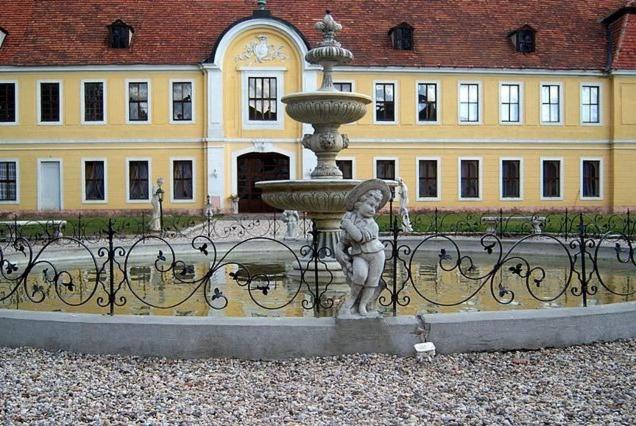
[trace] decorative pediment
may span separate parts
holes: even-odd
[[[235,57],[234,59],[236,63],[240,62],[261,63],[278,60],[283,61],[288,59],[288,55],[284,52],[285,46],[281,45],[277,47],[273,44],[269,44],[267,35],[260,34],[256,36],[256,40],[251,42],[246,45],[244,51]]]

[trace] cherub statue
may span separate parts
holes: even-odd
[[[300,219],[298,211],[293,210],[285,210],[282,215],[282,220],[287,226],[286,233],[283,239],[295,239],[298,233],[297,229],[298,223]]]
[[[400,201],[400,213],[402,220],[402,224],[401,228],[403,232],[413,232],[413,230],[410,219],[409,215],[408,206],[408,188],[406,184],[402,178],[398,177],[397,179],[399,191]]]
[[[384,245],[378,240],[379,228],[374,219],[375,215],[387,202],[390,197],[390,190],[384,181],[377,179],[373,179],[362,182],[349,192],[345,201],[347,210],[341,221],[340,240],[335,249],[335,257],[341,265],[351,289],[350,296],[341,309],[340,315],[345,316],[357,315],[367,317],[379,314],[371,310],[382,289],[380,282],[385,260]]]

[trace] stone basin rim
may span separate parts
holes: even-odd
[[[340,191],[353,189],[356,185],[362,182],[361,180],[341,179],[313,179],[311,180],[286,180],[260,181],[255,183],[256,187],[266,190],[269,189],[296,189],[300,190],[307,189],[312,189],[318,187],[322,192]]]
[[[286,104],[307,101],[321,101],[344,100],[361,102],[365,104],[369,104],[372,102],[372,98],[367,95],[359,93],[351,92],[327,91],[315,91],[311,92],[298,92],[287,95],[281,98],[281,102]]]

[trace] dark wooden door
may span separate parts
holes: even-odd
[[[280,211],[263,202],[261,198],[261,190],[255,187],[255,183],[260,181],[275,180],[284,180],[289,179],[289,157],[276,153],[248,153],[237,158],[237,187],[239,199],[239,212],[244,213],[250,213],[271,212]]]

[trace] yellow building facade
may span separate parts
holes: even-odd
[[[118,211],[148,208],[155,180],[164,178],[164,209],[202,212],[208,198],[217,209],[230,211],[232,198],[240,197],[240,212],[263,211],[252,182],[273,178],[308,178],[316,158],[299,143],[312,128],[289,119],[280,98],[294,92],[315,90],[320,84],[321,70],[303,60],[308,46],[301,33],[279,20],[256,16],[230,26],[217,41],[212,56],[200,64],[164,64],[15,66],[0,64],[0,87],[14,88],[15,119],[0,122],[0,169],[1,212],[84,211]],[[357,179],[402,177],[410,189],[410,208],[537,210],[575,208],[617,211],[636,207],[636,185],[632,185],[636,158],[636,71],[572,70],[351,65],[336,70],[335,81],[341,88],[369,95],[373,100],[364,119],[339,129],[350,137],[350,146],[339,155],[346,177]],[[90,119],[96,100],[102,109]]]

